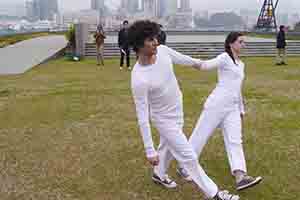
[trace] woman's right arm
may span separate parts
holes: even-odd
[[[154,147],[153,142],[149,119],[149,113],[148,94],[148,90],[147,85],[141,82],[137,83],[132,83],[132,88],[133,96],[136,108],[137,115],[139,127],[140,127],[140,131],[144,144],[144,146],[147,158],[149,158],[157,156],[157,153]]]

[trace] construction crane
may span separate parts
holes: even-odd
[[[256,28],[257,30],[266,31],[270,31],[274,30],[277,31],[277,27],[276,16],[275,12],[278,5],[279,0],[264,0],[263,6],[262,6],[259,17],[258,18]],[[275,1],[275,5],[274,3]]]

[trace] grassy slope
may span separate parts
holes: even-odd
[[[130,73],[125,71],[119,72],[117,60],[107,61],[105,70],[98,70],[93,59],[78,63],[61,60],[57,60],[36,68],[21,76],[0,77],[0,169],[0,194],[2,200],[25,199],[101,200],[181,199],[201,199],[199,194],[192,185],[185,183],[176,176],[173,162],[170,173],[181,184],[176,191],[167,191],[152,183],[150,178],[151,170],[145,161],[141,138],[138,131],[133,103],[130,91]],[[299,117],[300,113],[300,59],[290,58],[288,67],[275,67],[271,58],[253,58],[245,60],[247,67],[247,78],[244,91],[247,101],[247,116],[244,129],[244,145],[250,174],[264,176],[264,182],[257,187],[241,193],[241,200],[268,200],[272,199],[285,200],[293,200],[300,196],[298,187],[300,167],[299,157],[300,151]],[[176,67],[176,72],[184,94],[185,122],[185,132],[189,135],[201,110],[205,98],[214,87],[216,79],[216,72],[200,72],[184,67]],[[221,186],[234,191],[234,181],[230,174],[224,151],[222,136],[217,132],[205,148],[201,161],[208,174]]]
[[[2,48],[9,45],[15,44],[15,43],[30,39],[38,37],[52,35],[58,33],[54,33],[42,32],[43,33],[38,33],[22,34],[16,35],[4,36],[0,36],[0,48]]]

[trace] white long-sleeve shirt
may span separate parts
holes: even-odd
[[[227,53],[223,53],[213,59],[205,61],[202,61],[201,69],[208,70],[217,68],[218,74],[218,82],[215,88],[212,92],[207,99],[205,103],[204,108],[220,108],[229,107],[237,103],[238,103],[241,114],[244,114],[245,112],[241,90],[244,77],[244,63],[240,60],[236,60],[236,65]]]
[[[149,118],[155,123],[159,123],[164,122],[165,119],[171,119],[183,121],[182,96],[173,68],[173,64],[179,64],[191,66],[195,65],[200,62],[198,59],[194,59],[188,56],[182,54],[171,49],[166,46],[160,45],[157,49],[157,56],[154,64],[145,66],[141,65],[137,62],[134,67],[132,72],[131,83],[132,91],[134,99],[140,130],[142,136],[147,157],[152,157],[157,155],[156,151],[154,147],[152,137]]]

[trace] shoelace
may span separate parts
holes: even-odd
[[[168,175],[165,175],[163,181],[167,183],[168,184],[172,183],[174,181],[170,179]]]
[[[246,176],[242,179],[253,181],[255,179],[252,177],[247,175],[248,176]]]
[[[225,190],[224,191],[220,191],[218,194],[218,196],[220,199],[221,200],[231,200],[238,199],[238,196],[230,194],[229,191]]]

